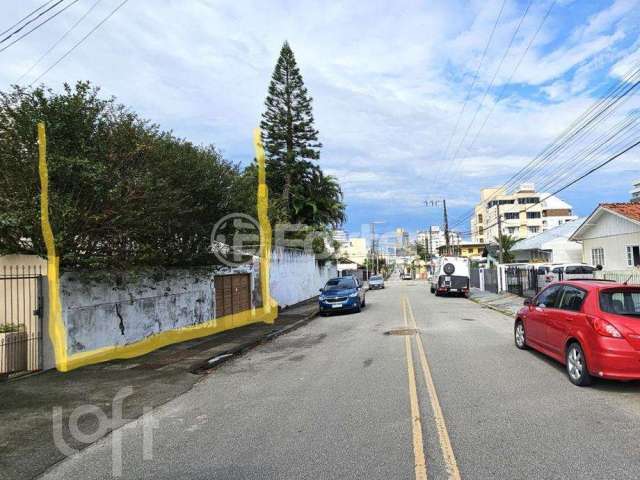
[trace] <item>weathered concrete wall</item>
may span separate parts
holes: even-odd
[[[215,299],[212,271],[171,270],[162,275],[155,273],[143,274],[122,279],[95,274],[88,276],[72,273],[64,273],[61,278],[62,316],[67,332],[68,353],[73,354],[109,346],[129,344],[160,332],[202,323],[215,317]]]
[[[67,351],[69,355],[91,351],[104,347],[118,346],[134,343],[161,332],[204,323],[215,318],[215,276],[240,273],[251,273],[251,306],[256,309],[262,305],[259,276],[259,262],[257,258],[253,263],[236,267],[223,267],[204,269],[156,271],[128,275],[122,278],[102,272],[82,273],[64,273],[60,280],[63,320],[67,333]],[[318,290],[330,278],[336,276],[336,267],[330,264],[320,267],[313,256],[291,251],[276,250],[271,257],[270,280],[271,295],[283,308],[318,295]]]
[[[289,250],[277,249],[272,254],[270,268],[270,284],[271,294],[281,307],[286,307],[319,295],[319,289],[331,278],[337,276],[335,264],[327,263],[323,266],[318,265],[313,255]]]

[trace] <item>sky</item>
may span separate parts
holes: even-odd
[[[129,0],[113,17],[38,81],[58,91],[64,82],[88,80],[161,127],[198,144],[215,144],[229,160],[244,165],[252,160],[251,130],[259,124],[270,78],[283,41],[289,41],[313,101],[314,114],[323,147],[319,166],[337,177],[343,189],[348,218],[345,231],[368,232],[367,222],[377,221],[377,232],[403,227],[411,232],[442,222],[442,209],[426,206],[424,201],[446,198],[452,225],[458,223],[479,199],[480,188],[500,185],[527,163],[640,62],[640,0],[411,0],[379,1]],[[79,0],[59,16],[1,53],[0,91],[13,84],[29,85],[122,1],[113,0]],[[599,202],[628,201],[632,181],[640,176],[640,149],[629,153],[559,195],[581,216],[588,215]],[[586,160],[566,154],[524,179],[542,186],[553,181],[570,180],[587,166]],[[41,4],[43,0],[5,0],[0,32]],[[593,134],[601,134],[621,120],[636,115],[640,102],[636,95],[622,104]],[[33,64],[90,9],[86,16],[40,63]],[[454,228],[468,232],[469,222],[462,222]]]

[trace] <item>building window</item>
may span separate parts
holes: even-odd
[[[529,226],[528,229],[529,233],[538,233],[539,231],[539,227],[537,226]]]
[[[636,245],[634,246],[626,246],[627,263],[629,267],[640,266],[640,246]]]
[[[507,212],[504,214],[504,218],[507,220],[515,220],[519,219],[519,213],[517,212]]]
[[[540,202],[540,201],[539,197],[523,197],[518,199],[518,203],[521,204],[536,204]]]
[[[541,216],[540,212],[527,212],[526,215],[527,219],[534,219],[541,218]]]
[[[598,248],[595,248],[591,249],[592,263],[592,265],[596,266],[598,265],[605,266],[604,249],[601,247]]]
[[[478,214],[478,223],[481,224],[483,223],[483,216],[482,214]]]
[[[507,227],[507,230],[509,234],[514,234],[516,232],[516,228],[518,227]]]

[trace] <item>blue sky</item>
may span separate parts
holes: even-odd
[[[42,80],[57,90],[63,82],[88,79],[159,125],[195,142],[216,144],[229,159],[244,164],[252,159],[251,130],[259,122],[270,77],[283,40],[290,41],[312,97],[317,124],[324,147],[320,166],[340,179],[348,208],[347,231],[359,231],[367,221],[385,221],[377,230],[390,230],[400,225],[412,231],[441,222],[441,211],[424,207],[423,200],[446,197],[454,220],[474,205],[482,187],[499,185],[537,153],[639,61],[640,0],[558,0],[515,73],[514,69],[553,0],[534,0],[501,67],[497,68],[530,0],[507,0],[473,88],[473,77],[503,1],[287,1],[131,0],[115,16]],[[628,200],[632,179],[639,177],[639,153],[631,153],[561,195],[581,215],[587,215],[598,202]],[[15,82],[51,44],[96,1],[81,0],[61,16],[1,54],[0,90]],[[121,1],[101,0],[93,12],[27,77],[27,84]],[[42,2],[24,1],[3,4],[2,30]],[[609,121],[615,122],[640,105],[634,96]],[[552,165],[531,180],[540,185],[558,173]],[[495,102],[504,86],[504,99]],[[460,126],[452,137],[458,116]],[[468,95],[464,114],[459,116]]]

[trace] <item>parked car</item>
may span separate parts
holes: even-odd
[[[384,289],[385,287],[384,279],[382,275],[374,275],[369,278],[368,284],[370,289]]]
[[[349,276],[330,279],[320,291],[319,302],[319,307],[321,314],[325,314],[329,312],[348,310],[358,312],[366,306],[365,289],[360,281],[357,277]]]
[[[412,278],[412,277],[411,273],[402,273],[400,277],[402,281],[403,280],[411,280]]]
[[[640,287],[602,280],[577,279],[550,284],[534,298],[525,300],[525,306],[517,313],[514,328],[515,343],[518,349],[533,348],[565,364],[570,381],[579,386],[588,385],[593,377],[626,380],[640,379]]]
[[[464,257],[446,256],[448,257],[440,257],[436,262],[433,273],[430,280],[430,291],[437,296],[450,293],[459,293],[468,296],[469,292],[470,283],[469,260]]]
[[[556,264],[550,266],[545,276],[545,285],[555,281],[569,280],[577,278],[593,278],[596,268],[585,264],[562,264],[558,265]]]

